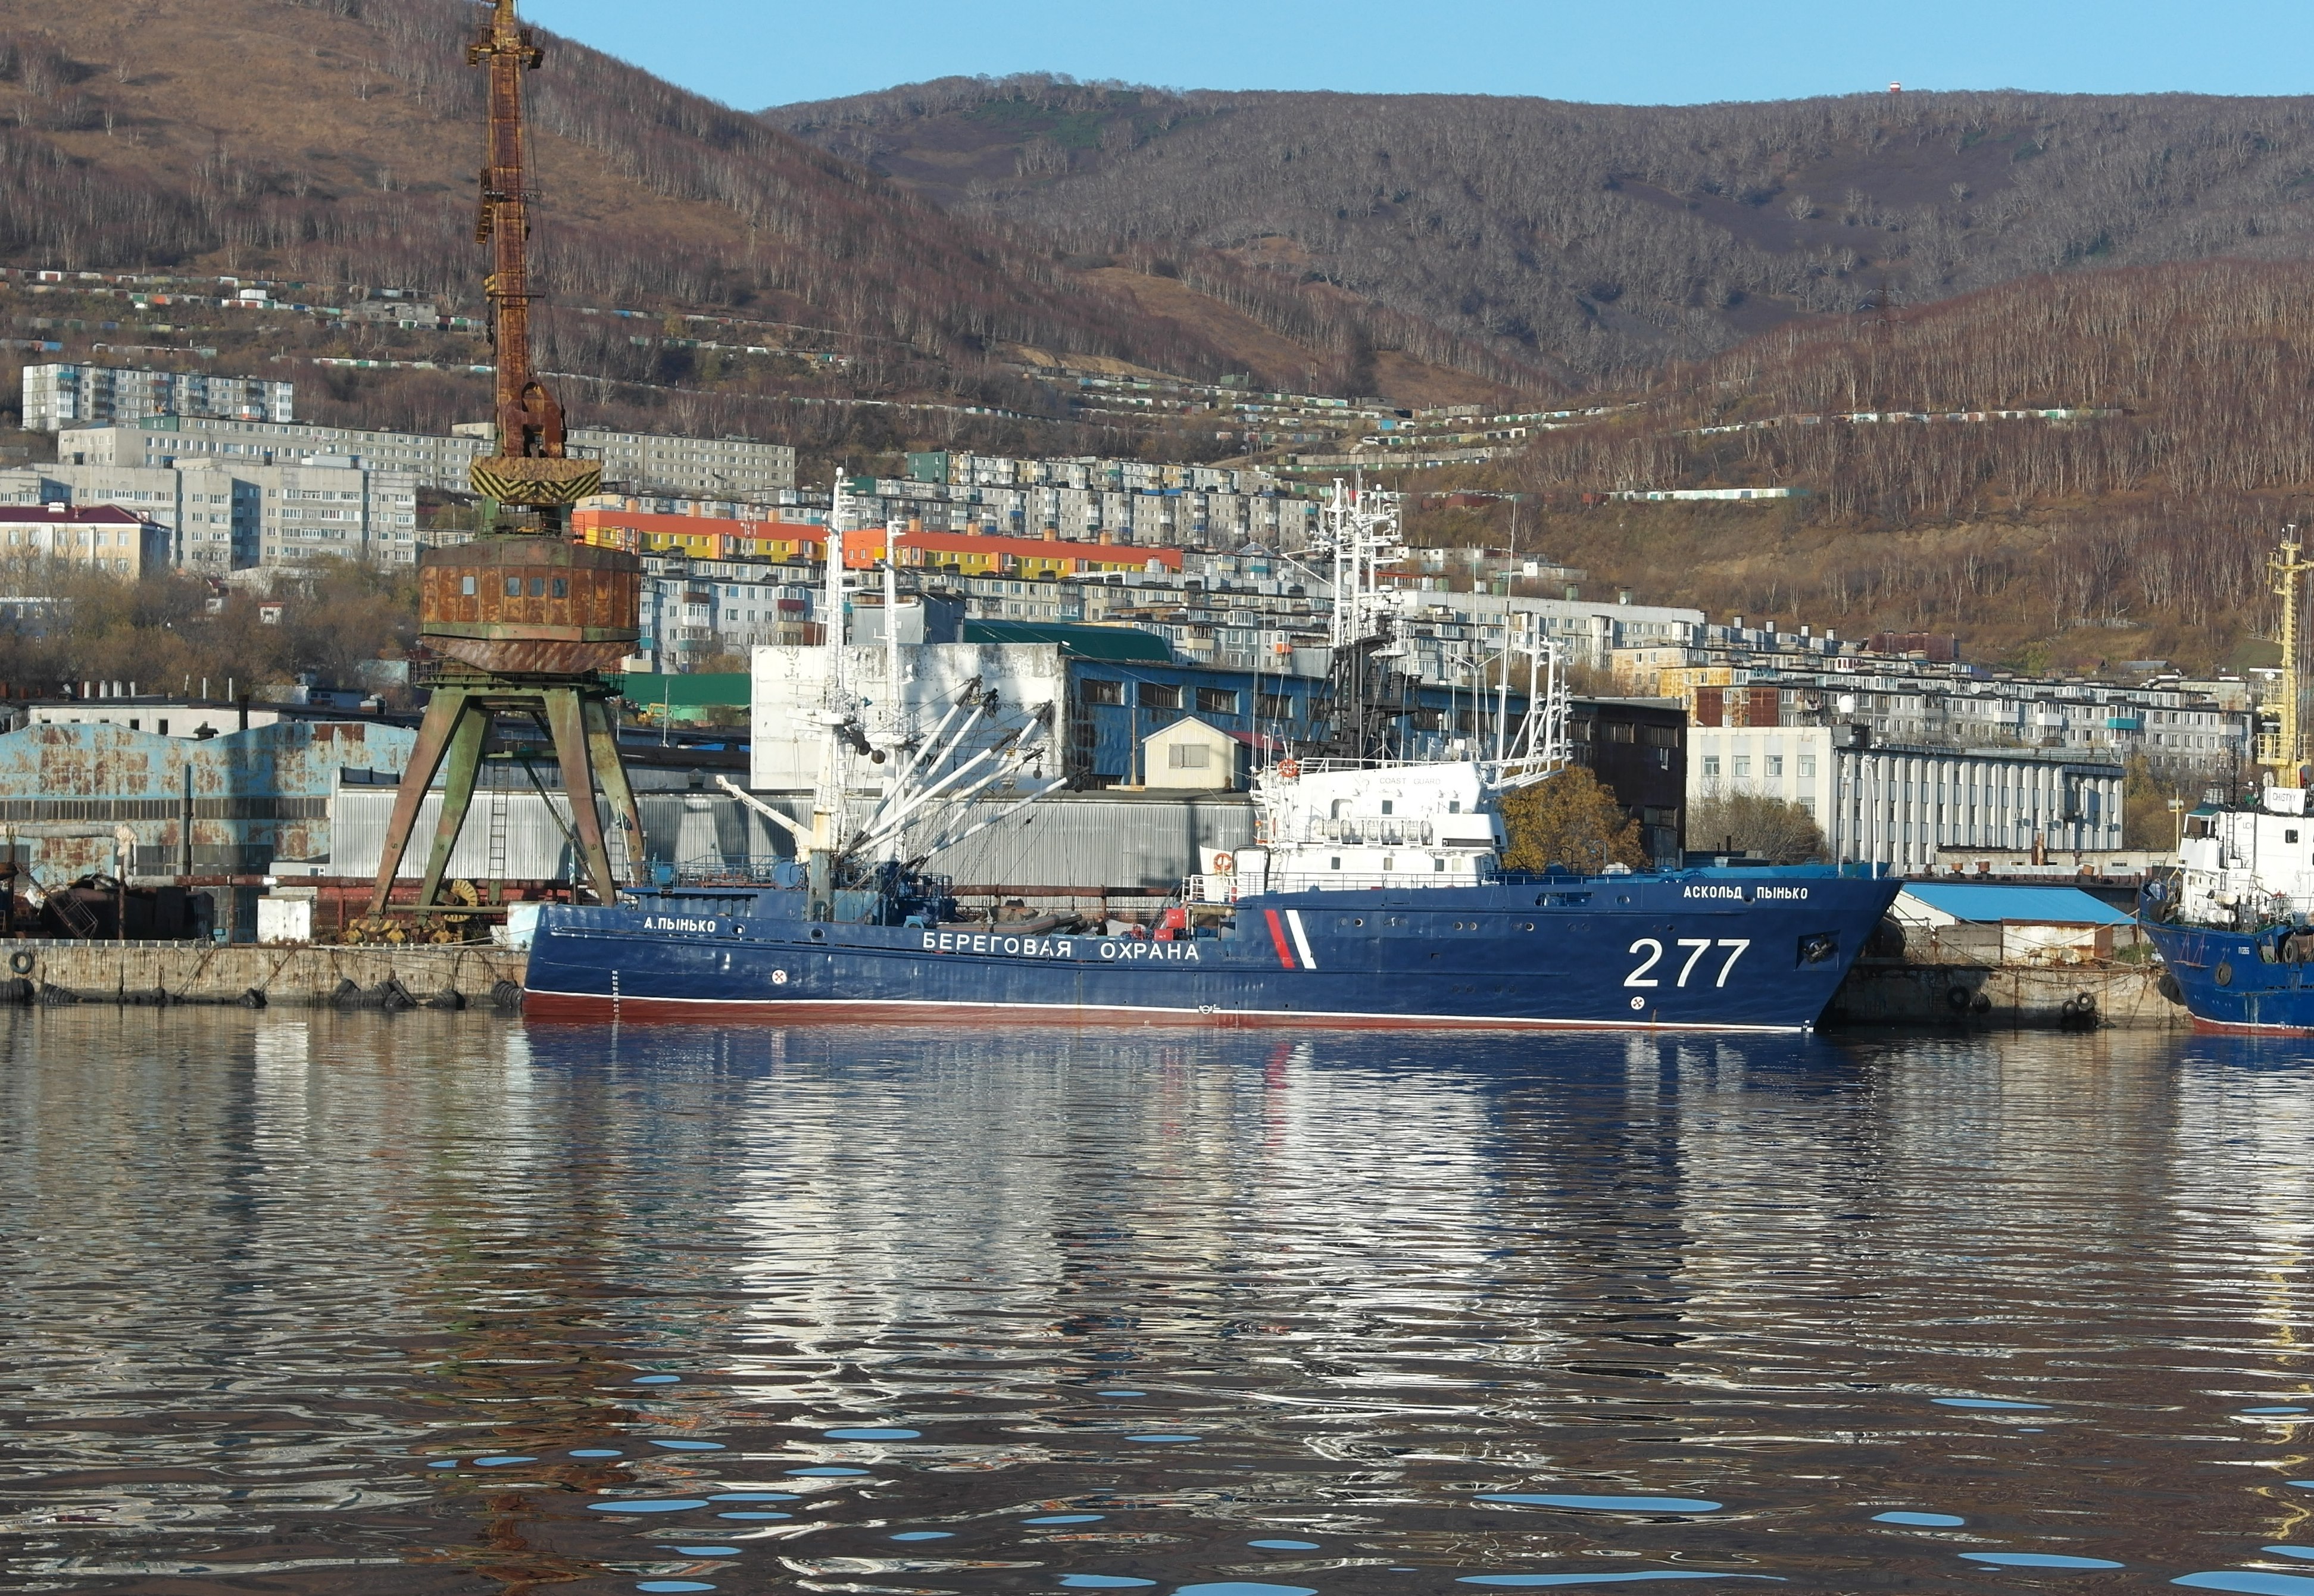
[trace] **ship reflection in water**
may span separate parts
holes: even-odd
[[[157,1592],[1153,1592],[1247,1596],[1711,1581],[1832,1591],[2150,1587],[2301,1592],[2314,1577],[2314,1395],[2307,1343],[2314,1065],[2277,1043],[2123,1035],[1895,1042],[1308,1034],[526,1028],[465,1015],[337,1016],[60,1010],[10,1019],[0,1131],[0,1415],[8,1426],[3,1569],[17,1589]]]

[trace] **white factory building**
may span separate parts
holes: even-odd
[[[1940,747],[1874,743],[1848,726],[1744,727],[1691,725],[1687,730],[1688,813],[1713,794],[1737,791],[1763,794],[1795,803],[1816,820],[1835,860],[1884,862],[1903,875],[1932,869],[1939,847],[2112,851],[2122,846],[2124,770],[2119,764],[2069,757],[2061,752],[2018,748]],[[1708,851],[1714,840],[1695,834],[1689,847]]]

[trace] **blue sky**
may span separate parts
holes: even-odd
[[[795,5],[773,0],[523,0],[532,19],[742,109],[840,95],[943,75],[1042,70],[1182,87],[1483,93],[1643,103],[1765,99],[1882,89],[1893,79],[1919,89],[2013,87],[2062,92],[2299,93],[2314,86],[2314,5],[2260,0],[1783,0],[1746,5],[1728,0],[1243,0],[1022,1],[991,5],[914,0]]]

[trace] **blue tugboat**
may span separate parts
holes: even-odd
[[[2141,895],[2139,922],[2165,961],[2164,992],[2185,1006],[2200,1029],[2248,1033],[2314,1034],[2314,807],[2300,710],[2304,684],[2300,652],[2301,578],[2311,569],[2293,525],[2269,566],[2281,606],[2282,669],[2268,709],[2274,730],[2261,734],[2257,762],[2274,774],[2254,802],[2245,805],[2206,804],[2185,817],[2177,871],[2148,884]]]
[[[2186,1008],[2199,1029],[2257,1033],[2314,1034],[2314,815],[2303,788],[2270,787],[2252,807],[2204,807],[2187,816],[2178,871],[2148,885],[2141,898],[2139,921],[2165,962],[2165,991]]]
[[[1813,1027],[1901,888],[1872,866],[1522,874],[1503,869],[1502,798],[1568,769],[1564,677],[1548,646],[1530,660],[1526,719],[1488,759],[1285,758],[1255,776],[1258,845],[1214,859],[1150,927],[1046,917],[1020,924],[967,922],[925,861],[967,834],[1002,821],[1060,784],[1032,780],[1050,718],[1029,712],[1006,722],[985,694],[963,693],[930,726],[870,706],[844,683],[843,650],[829,648],[823,699],[809,715],[825,736],[810,825],[731,789],[795,837],[797,857],[764,885],[662,885],[599,906],[551,906],[540,915],[528,968],[526,1011],[537,1018],[1002,1020],[1219,1025],[1587,1027],[1799,1032]],[[1338,624],[1365,627],[1376,519],[1354,501],[1336,506]],[[831,582],[841,581],[841,520],[829,531]]]

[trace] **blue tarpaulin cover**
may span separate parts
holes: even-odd
[[[1921,882],[1907,884],[1904,893],[1932,908],[1965,922],[1990,923],[2006,921],[2086,924],[2127,924],[2133,917],[2077,887],[1975,885]]]

